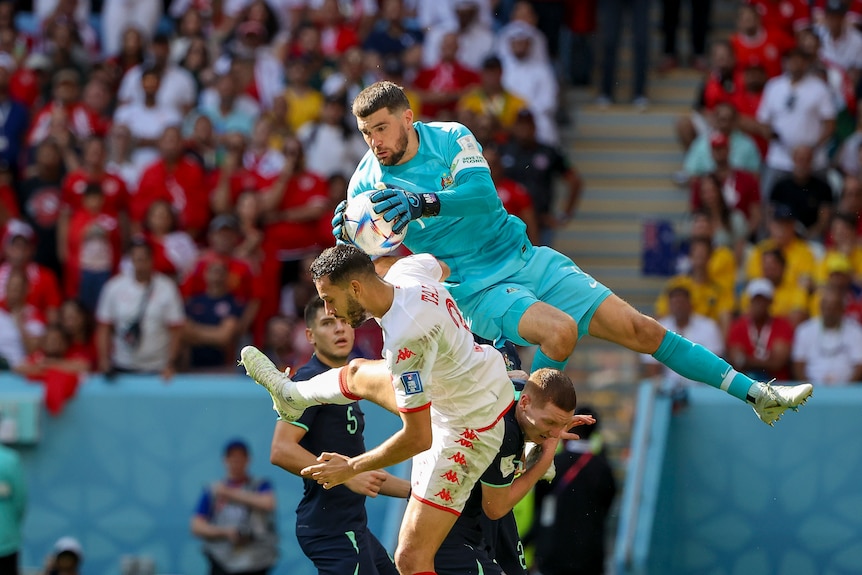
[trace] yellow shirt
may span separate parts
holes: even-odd
[[[735,288],[737,273],[737,264],[735,256],[732,250],[725,246],[719,246],[714,249],[707,265],[707,272],[711,281],[727,291],[732,299]]]
[[[284,92],[284,96],[287,106],[286,122],[293,132],[296,133],[302,125],[310,121],[314,121],[319,118],[324,102],[324,97],[318,90],[309,90],[302,94],[299,93],[289,86]]]
[[[785,281],[801,287],[807,287],[808,282],[814,278],[816,260],[813,253],[806,242],[797,238],[781,251],[786,259],[785,274]],[[746,265],[746,276],[748,280],[763,277],[762,260],[762,254],[775,248],[775,243],[768,239],[760,242],[750,252]]]
[[[849,256],[849,260],[851,265],[851,273],[855,282],[862,278],[862,247],[855,247]],[[817,264],[815,274],[815,278],[817,285],[821,285],[825,284],[829,274],[826,264],[827,260],[831,254],[840,253],[833,249],[828,249],[822,258]]]
[[[668,293],[673,286],[684,285],[689,291],[691,299],[693,312],[710,318],[717,321],[723,313],[732,313],[735,307],[733,292],[724,288],[715,282],[703,283],[696,283],[688,276],[674,276],[669,280],[659,296],[655,304],[655,316],[660,318],[669,314]]]
[[[490,97],[480,88],[476,88],[464,95],[460,100],[458,105],[459,109],[469,111],[479,115],[489,114],[496,117],[503,128],[510,128],[514,123],[520,110],[527,108],[526,102],[517,96],[506,92],[499,95]]]

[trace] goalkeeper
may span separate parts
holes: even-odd
[[[416,123],[402,88],[385,80],[367,87],[355,98],[352,108],[358,127],[370,149],[355,170],[348,187],[348,198],[374,188],[381,182],[389,186],[371,196],[375,211],[394,223],[394,232],[407,228],[404,245],[415,253],[431,253],[452,269],[446,285],[476,335],[492,340],[505,338],[521,345],[538,345],[530,372],[545,367],[563,370],[580,337],[587,333],[641,353],[646,353],[686,378],[706,383],[752,405],[759,418],[770,426],[789,408],[796,409],[811,395],[812,385],[782,386],[753,381],[705,348],[665,329],[655,320],[638,312],[566,257],[548,247],[530,245],[523,222],[505,212],[493,184],[479,144],[469,130],[459,123]],[[333,234],[342,241],[343,201],[333,217]]]

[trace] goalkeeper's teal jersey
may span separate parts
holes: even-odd
[[[372,189],[380,182],[414,192],[437,192],[441,207],[439,215],[410,222],[404,243],[413,253],[430,253],[447,264],[452,272],[446,284],[456,299],[473,294],[504,279],[521,268],[532,250],[523,221],[506,213],[498,196],[480,146],[470,131],[461,124],[441,122],[423,123],[418,121],[414,124],[419,140],[418,153],[409,162],[394,166],[383,166],[369,150],[360,162],[349,183],[348,198]]]

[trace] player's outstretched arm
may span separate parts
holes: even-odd
[[[271,463],[295,475],[301,476],[302,468],[317,464],[317,457],[299,444],[307,432],[304,427],[284,421],[276,421],[271,448],[270,459]],[[362,473],[345,482],[345,486],[355,493],[375,498],[381,490],[382,485],[387,481],[389,474],[382,471],[373,471]]]
[[[379,446],[355,457],[350,458],[336,453],[323,453],[318,459],[319,463],[305,468],[301,472],[303,477],[314,479],[328,489],[343,483],[361,472],[385,468],[406,460],[417,454],[430,448],[432,440],[430,409],[426,408],[419,411],[400,413],[404,424],[402,428]]]
[[[515,478],[509,486],[496,487],[482,483],[482,505],[484,513],[492,520],[500,519],[508,513],[533,487],[542,477],[548,469],[553,461],[556,446],[558,442],[558,438],[551,438],[542,443],[543,450],[539,460],[531,467]]]

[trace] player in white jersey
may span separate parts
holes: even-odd
[[[502,355],[491,346],[477,345],[450,293],[441,284],[449,270],[430,255],[414,255],[396,262],[382,279],[368,256],[354,247],[340,244],[323,252],[311,266],[312,277],[328,314],[345,318],[356,327],[372,316],[381,324],[384,340],[384,361],[353,360],[348,367],[332,370],[303,382],[293,382],[254,347],[242,349],[242,361],[251,377],[269,391],[281,419],[295,420],[306,406],[323,403],[346,403],[364,397],[400,413],[404,427],[376,448],[352,458],[326,452],[318,458],[322,462],[301,471],[328,488],[342,483],[359,473],[389,466],[413,457],[411,477],[412,494],[402,521],[395,561],[400,573],[407,575],[434,574],[434,555],[464,507],[473,486],[499,451],[505,430],[500,421],[515,399]]]

